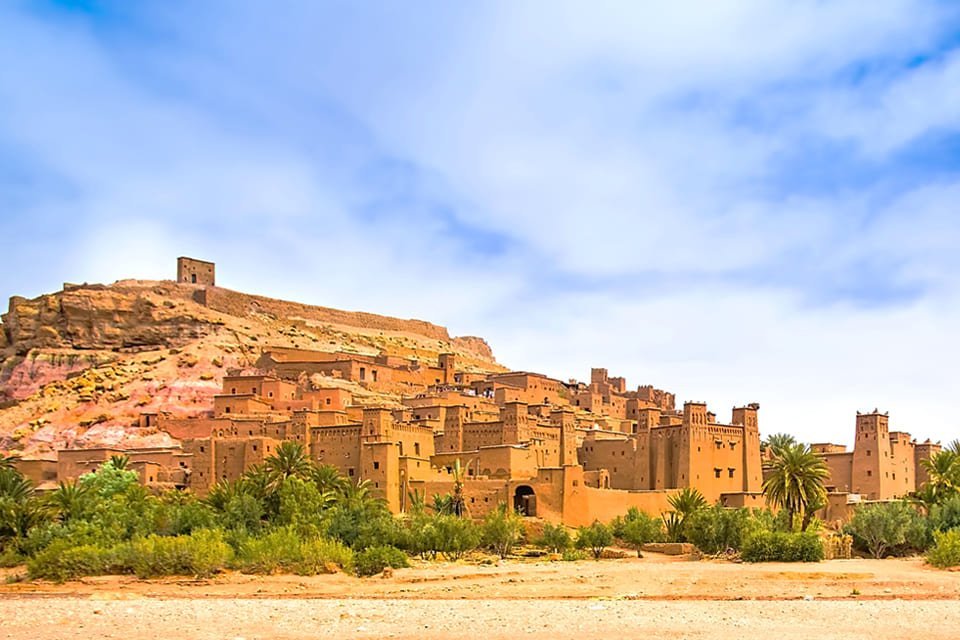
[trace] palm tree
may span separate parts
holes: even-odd
[[[127,455],[120,454],[116,455],[112,455],[109,460],[109,462],[113,468],[119,471],[126,470],[129,466],[130,459]]]
[[[452,514],[462,518],[466,512],[466,502],[463,491],[463,470],[459,457],[455,462],[453,470],[454,476],[454,491],[451,497],[450,509]]]
[[[668,497],[668,502],[674,510],[661,515],[669,540],[675,542],[685,542],[684,525],[687,518],[695,512],[708,506],[707,500],[698,489],[687,487]]]
[[[15,470],[15,464],[21,459],[17,456],[0,456],[0,469],[8,469]]]
[[[949,444],[946,448],[946,450],[951,452],[960,457],[960,439],[955,439],[949,443]]]
[[[708,506],[707,501],[701,492],[694,488],[687,487],[682,489],[677,493],[668,497],[668,502],[673,509],[683,518],[684,518],[699,510]]]
[[[795,437],[786,433],[775,433],[767,437],[761,444],[762,453],[768,451],[775,456],[781,450],[789,446],[797,445]]]
[[[323,464],[319,465],[315,465],[311,473],[311,478],[314,483],[321,492],[327,492],[342,493],[346,486],[346,480],[335,466],[328,464]]]
[[[372,484],[369,480],[360,480],[355,484],[347,483],[342,493],[342,504],[348,509],[357,512],[372,513],[384,510],[386,509],[386,501],[373,493]]]
[[[806,529],[816,505],[821,504],[826,493],[824,482],[829,476],[829,470],[824,460],[804,444],[793,444],[780,449],[764,467],[771,473],[762,485],[768,503],[787,511],[788,519],[792,526],[795,514],[801,514],[803,518],[802,530]]]
[[[57,489],[52,492],[48,498],[49,503],[56,511],[61,522],[65,523],[82,516],[90,503],[90,490],[89,485],[80,484],[75,481],[60,481]]]
[[[927,459],[921,460],[921,464],[927,472],[928,478],[922,489],[926,498],[938,503],[960,490],[960,454],[953,452],[952,445],[948,448],[933,454]]]
[[[278,490],[285,480],[290,477],[295,477],[305,480],[311,480],[315,470],[315,466],[309,458],[301,444],[294,442],[286,441],[277,446],[275,453],[264,460],[263,471],[267,480],[267,489],[271,492]]]

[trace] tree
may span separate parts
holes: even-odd
[[[91,495],[90,486],[73,481],[60,481],[57,489],[49,495],[48,502],[56,511],[61,522],[66,523],[83,517],[91,505]]]
[[[17,456],[4,456],[0,455],[0,470],[5,469],[16,470],[15,464],[21,459]]]
[[[594,521],[589,527],[579,527],[575,544],[578,549],[589,549],[596,560],[599,560],[602,556],[605,549],[613,543],[613,534],[610,527],[598,521]]]
[[[663,537],[663,525],[661,519],[652,517],[645,513],[636,509],[631,509],[623,522],[620,536],[630,547],[636,549],[638,557],[642,557],[642,545],[658,541]]]
[[[495,552],[502,558],[510,554],[515,546],[523,539],[524,530],[522,518],[514,512],[508,509],[506,504],[500,503],[496,509],[487,514],[481,527],[481,543]]]
[[[541,537],[536,542],[537,546],[545,548],[555,553],[559,553],[565,551],[571,547],[572,541],[570,534],[566,528],[561,524],[556,525],[545,523]]]
[[[771,473],[762,485],[767,502],[786,511],[789,525],[793,526],[795,515],[800,514],[804,517],[801,530],[805,530],[810,520],[807,513],[815,511],[812,507],[821,503],[825,494],[824,480],[829,477],[829,470],[824,460],[803,443],[782,447],[764,467]]]
[[[868,504],[857,508],[850,522],[847,526],[848,531],[860,539],[874,558],[880,559],[892,548],[906,543],[908,530],[913,520],[917,515],[913,508],[904,502]]]
[[[279,490],[285,480],[290,477],[295,477],[302,480],[312,480],[316,472],[316,467],[307,455],[302,445],[296,442],[286,441],[277,446],[274,454],[264,460],[263,471],[267,481],[267,489],[269,493],[274,493]]]
[[[92,493],[97,494],[101,498],[109,498],[116,495],[124,494],[131,487],[139,483],[139,475],[134,471],[125,469],[126,462],[122,459],[126,456],[114,456],[95,471],[80,476],[78,482]],[[120,463],[120,467],[115,465]]]
[[[797,444],[795,437],[786,433],[774,433],[761,442],[761,450],[764,452],[769,451],[772,455],[776,455],[785,448],[793,446]]]
[[[687,487],[668,497],[668,502],[673,509],[673,511],[662,514],[662,516],[668,539],[674,542],[686,542],[684,527],[687,518],[696,512],[707,507],[708,503],[700,491],[693,488]]]
[[[109,461],[113,468],[119,470],[126,470],[129,468],[129,464],[130,460],[128,456],[123,454],[115,454],[110,457]]]
[[[953,451],[951,447],[933,454],[930,458],[921,460],[921,464],[927,472],[928,479],[921,488],[920,495],[923,500],[929,504],[939,503],[960,492],[960,453]]]

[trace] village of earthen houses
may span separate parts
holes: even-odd
[[[187,489],[203,497],[217,482],[235,480],[266,459],[286,440],[301,444],[314,462],[331,465],[352,482],[366,481],[395,514],[407,511],[411,495],[449,494],[458,482],[471,517],[480,517],[503,503],[525,516],[573,526],[609,520],[634,507],[655,515],[669,510],[669,497],[685,487],[697,489],[707,500],[731,507],[763,507],[764,456],[761,452],[762,407],[748,395],[722,417],[704,403],[646,383],[634,387],[602,368],[592,368],[587,380],[557,380],[535,372],[503,370],[480,338],[450,338],[442,328],[423,322],[344,312],[250,296],[217,287],[213,263],[184,257],[177,260],[176,282],[121,281],[115,285],[65,285],[63,292],[31,301],[15,297],[3,318],[4,382],[8,396],[3,423],[9,428],[0,447],[20,455],[17,466],[42,492],[96,470],[114,455],[125,454],[145,487]],[[851,412],[852,451],[830,442],[811,446],[830,468],[822,519],[846,522],[854,505],[908,496],[928,479],[922,463],[941,447],[892,428],[886,412]],[[146,369],[159,362],[139,355],[161,350],[178,363],[173,377],[160,386]],[[211,354],[203,352],[204,340],[213,344],[225,333],[248,332],[248,338]],[[92,348],[89,356],[65,353],[66,348]],[[250,327],[271,325],[260,338]],[[112,405],[120,409],[112,415],[97,408]],[[175,379],[193,375],[201,377],[190,384]],[[339,337],[320,344],[319,334]],[[101,312],[110,326],[97,324]]]

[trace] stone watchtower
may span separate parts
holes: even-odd
[[[177,260],[177,283],[197,284],[209,286],[215,286],[215,263],[209,262],[186,257],[179,257]]]

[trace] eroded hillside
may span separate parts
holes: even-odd
[[[110,285],[66,285],[63,291],[32,299],[13,298],[0,326],[0,450],[30,453],[69,446],[126,445],[146,446],[170,443],[167,434],[136,426],[141,412],[167,411],[177,416],[198,415],[207,412],[226,372],[251,372],[264,349],[272,346],[402,356],[434,363],[440,352],[456,352],[466,367],[480,371],[500,371],[487,344],[480,337],[451,338],[445,328],[425,322],[297,304],[222,289],[163,281],[123,281]],[[314,383],[349,387],[359,402],[387,402],[399,399],[343,380],[325,378]]]

